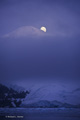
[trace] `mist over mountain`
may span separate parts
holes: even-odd
[[[1,38],[0,43],[0,54],[1,58],[0,61],[1,65],[0,70],[1,74],[0,77],[1,83],[10,86],[11,83],[14,87],[16,85],[21,86],[26,89],[28,88],[31,92],[26,98],[26,99],[28,103],[32,102],[36,102],[40,100],[45,100],[51,101],[56,99],[57,101],[70,103],[74,104],[79,103],[80,95],[79,97],[79,92],[71,92],[73,91],[80,87],[80,80],[79,82],[80,76],[79,71],[80,65],[79,63],[80,59],[79,42],[80,44],[79,37],[80,36],[72,37],[74,38],[64,37],[53,37],[51,36],[35,37],[30,38],[30,36],[25,36],[27,37],[17,38],[9,37]],[[16,87],[17,90],[21,88]]]
[[[3,7],[0,7],[1,11],[1,18],[0,16],[1,21],[0,26],[1,24],[0,31],[0,65],[0,79],[1,83],[7,85],[8,87],[11,85],[18,91],[23,88],[26,89],[28,88],[31,92],[26,98],[26,99],[28,103],[35,102],[42,100],[46,100],[51,101],[56,100],[62,102],[70,103],[74,104],[79,103],[80,95],[80,90],[79,92],[80,84],[80,72],[79,74],[80,68],[80,39],[79,28],[80,22],[79,11],[79,5],[77,1],[76,4],[75,4],[70,1],[66,2],[66,3],[57,1],[60,3],[58,3],[54,1],[50,1],[49,5],[47,0],[45,5],[45,2],[40,1],[35,4],[34,4],[33,0],[32,2],[27,1],[23,2],[19,2],[19,4],[15,4],[15,1],[9,4],[9,0],[6,7],[5,8],[4,2],[0,2]],[[45,26],[47,30],[46,34],[40,30],[41,26]],[[17,87],[22,85],[22,88]],[[33,7],[30,6],[35,6]],[[32,12],[31,10],[32,7]],[[41,12],[40,10],[41,7]],[[4,17],[3,15],[4,12]]]
[[[13,118],[12,119],[35,120],[80,120],[80,0],[0,0],[0,120]]]

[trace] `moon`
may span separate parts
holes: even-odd
[[[47,28],[42,26],[40,29],[41,30],[44,32],[48,31],[45,29]]]

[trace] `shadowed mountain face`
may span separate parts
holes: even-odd
[[[9,88],[1,84],[0,85],[0,107],[19,107],[21,105],[22,101],[27,95],[28,94],[30,93],[28,91],[24,92],[26,91],[21,91],[19,92],[11,88]]]
[[[22,104],[22,107],[33,108],[80,108],[80,104],[78,105],[74,105],[66,103],[62,103],[58,101],[54,100],[56,101],[52,101],[42,100],[43,101],[39,101],[31,104]]]

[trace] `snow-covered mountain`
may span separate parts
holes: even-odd
[[[26,87],[30,92],[30,94],[25,98],[24,103],[25,104],[29,104],[44,100],[51,101],[55,101],[53,100],[59,101],[63,103],[74,104],[72,105],[79,104],[80,104],[79,97],[80,99],[79,93],[80,95],[80,91],[72,92],[75,91],[77,87],[76,85],[71,87],[71,84],[66,85],[62,83],[59,83],[59,84],[55,82],[53,84],[49,83],[46,82],[46,84],[42,83],[34,83],[36,82],[32,83],[35,85],[28,85],[28,87],[26,83],[25,85],[25,89]]]
[[[9,33],[4,35],[3,37],[6,38],[10,38],[8,37],[12,38],[15,38],[28,37],[43,36],[45,36],[47,34],[45,33],[39,29],[32,26],[23,26],[21,27],[20,27],[13,31]]]
[[[0,85],[0,91],[1,89],[0,98],[0,106],[3,107],[19,107],[34,108],[80,108],[80,104],[74,105],[72,103],[70,104],[67,102],[61,102],[59,98],[59,100],[54,99],[52,100],[50,99],[52,98],[48,99],[50,93],[48,94],[47,92],[46,96],[47,95],[47,97],[45,96],[44,95],[44,91],[45,92],[43,88],[39,88],[35,91],[32,93],[28,91],[17,91],[11,88],[9,88],[1,84]],[[44,96],[45,97],[41,99],[40,99],[43,95]],[[29,99],[34,98],[36,99],[32,99],[32,101]],[[28,95],[27,97],[27,94],[30,94]],[[28,97],[29,95],[31,96],[29,97]],[[46,88],[45,90],[47,90]],[[52,97],[53,99],[53,96]]]

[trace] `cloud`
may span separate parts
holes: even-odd
[[[6,38],[11,37],[12,38],[16,38],[27,37],[31,37],[42,36],[46,36],[48,34],[46,33],[45,33],[37,28],[36,28],[32,26],[23,26],[9,33],[4,35],[3,37]]]
[[[78,88],[74,90],[73,89],[72,93],[79,92],[80,92],[80,88]]]

